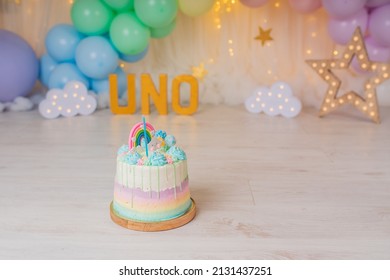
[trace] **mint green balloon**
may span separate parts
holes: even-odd
[[[168,25],[164,27],[160,28],[151,28],[151,37],[154,38],[159,39],[157,38],[162,38],[167,36],[173,31],[176,26],[176,20],[174,20]]]
[[[137,15],[140,20],[146,25],[152,28],[161,28],[166,26],[170,24],[175,18],[177,14],[178,10],[178,5],[177,0],[134,0],[134,8]]]
[[[71,15],[72,21],[76,29],[80,32],[89,35],[98,35],[106,33],[109,29],[111,23],[114,16],[114,12],[107,6],[99,0],[76,0],[71,9]]]
[[[134,0],[103,0],[107,5],[113,9],[118,12],[124,12],[129,11],[134,9]]]
[[[141,22],[136,16],[134,12],[130,12],[117,15],[112,22],[110,29],[110,37],[113,44],[117,50],[126,55],[133,55],[141,53],[148,46],[151,34],[150,33],[150,29]]]

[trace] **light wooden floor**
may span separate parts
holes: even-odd
[[[119,146],[126,143],[131,125],[140,120],[140,115],[128,116],[114,116],[107,110],[100,111],[89,117],[65,118],[50,121],[41,118],[37,111],[22,113],[5,113],[0,116],[0,258],[5,259],[250,259],[390,259],[390,108],[381,108],[383,123],[377,126],[363,117],[356,117],[352,109],[347,113],[336,113],[323,119],[318,119],[316,109],[307,109],[296,119],[275,118],[247,113],[243,107],[219,107],[203,106],[195,116],[178,116],[173,114],[166,116],[151,115],[148,119],[155,127],[173,133],[188,155],[191,193],[197,203],[198,211],[195,220],[182,228],[166,232],[150,233],[130,231],[116,225],[109,219],[109,205],[112,198],[116,151]]]

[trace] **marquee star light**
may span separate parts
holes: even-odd
[[[355,31],[343,54],[339,59],[327,60],[308,60],[306,61],[328,85],[327,91],[319,112],[320,117],[324,116],[332,112],[338,108],[346,104],[351,104],[376,123],[380,123],[379,107],[377,102],[376,87],[386,80],[390,77],[390,64],[373,62],[369,60],[361,31],[359,26]],[[375,74],[364,82],[364,97],[351,90],[348,91],[339,97],[337,96],[339,92],[341,84],[341,80],[336,76],[332,69],[348,69],[355,56],[361,68],[369,72],[373,72]]]
[[[273,39],[270,34],[272,30],[273,29],[269,29],[265,30],[263,28],[259,27],[259,35],[254,38],[256,40],[257,40],[261,41],[262,47],[268,41],[272,41]]]

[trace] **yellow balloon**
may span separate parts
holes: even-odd
[[[179,0],[179,5],[180,9],[185,15],[194,17],[199,16],[205,13],[211,9],[215,2],[215,0],[195,0],[197,1],[191,0]]]

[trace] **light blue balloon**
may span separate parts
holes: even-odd
[[[123,93],[126,91],[127,87],[127,76],[120,66],[118,67],[113,74],[117,74],[118,87],[118,91],[119,97],[122,97]],[[109,91],[109,82],[108,77],[107,79],[93,80],[92,79],[92,84],[91,86],[94,92],[95,91],[97,94],[102,93],[108,93]]]
[[[74,60],[75,56],[76,48],[79,43],[84,37],[81,33],[76,30],[72,25],[66,24],[58,24],[50,29],[46,36],[45,43],[48,54],[52,57],[59,62],[65,62]]]
[[[108,77],[108,74],[114,72],[118,66],[119,58],[118,53],[114,49],[108,39],[102,36],[91,36],[82,40],[79,44],[76,49],[76,63],[81,72],[88,77],[94,79],[104,79]]]
[[[77,81],[82,82],[88,89],[89,87],[89,79],[82,74],[75,64],[71,63],[62,63],[57,66],[52,72],[49,78],[49,80],[48,85],[49,89],[55,88],[59,88],[60,89],[64,88],[65,84],[70,81]]]
[[[120,59],[127,62],[134,63],[139,61],[145,57],[148,52],[149,47],[148,45],[145,49],[145,50],[138,54],[132,55],[127,55],[120,53]]]
[[[39,78],[42,84],[48,87],[49,79],[50,76],[53,70],[55,69],[58,64],[58,62],[53,59],[49,54],[44,54],[40,59],[40,71]]]

